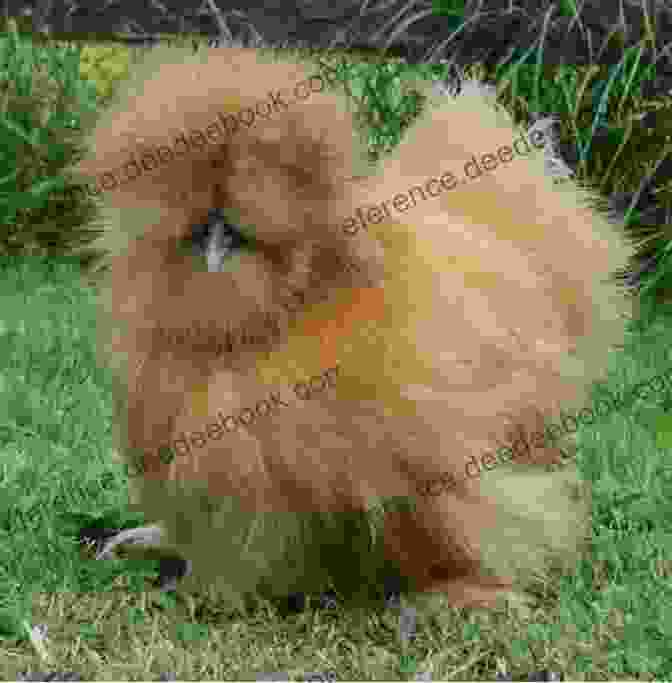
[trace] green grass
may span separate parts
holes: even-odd
[[[447,609],[422,619],[411,642],[401,639],[395,611],[382,609],[363,612],[311,611],[283,620],[270,604],[245,618],[225,613],[207,596],[174,597],[146,589],[155,567],[128,561],[97,562],[77,548],[77,529],[95,520],[110,528],[138,521],[128,510],[125,472],[108,457],[112,448],[111,380],[95,361],[96,291],[82,281],[79,267],[73,259],[20,256],[0,261],[0,564],[0,678],[11,679],[24,670],[75,670],[87,679],[148,680],[170,670],[179,679],[244,679],[262,671],[283,671],[296,678],[315,671],[334,671],[341,680],[408,680],[428,670],[435,680],[492,680],[499,669],[522,675],[541,668],[564,672],[566,679],[669,679],[672,674],[672,587],[672,471],[670,455],[672,396],[649,396],[591,426],[582,426],[576,436],[578,465],[593,493],[593,536],[591,549],[572,575],[558,576],[549,585],[539,586],[530,605],[509,605],[493,612]],[[585,161],[582,172],[604,182],[607,168],[597,164],[592,134],[601,125],[595,112],[581,105],[589,88],[606,102],[605,117],[619,131],[624,118],[642,111],[637,84],[648,75],[638,69],[636,55],[630,50],[610,76],[588,80],[590,70],[568,69],[547,77],[542,70],[528,67],[496,74],[503,98],[522,119],[532,111],[554,113],[561,117],[564,134],[574,134]],[[416,77],[436,78],[442,66],[411,67],[401,62],[377,63],[354,60],[345,73],[351,93],[361,103],[361,116],[374,158],[393,146],[422,105],[420,97],[406,86]],[[623,349],[612,352],[609,377],[594,389],[593,399],[605,390],[616,394],[671,367],[672,317],[661,309],[656,319],[633,331]],[[634,192],[652,168],[630,169],[630,156],[623,153],[609,171]],[[49,661],[44,661],[28,637],[25,626],[47,625]],[[6,194],[15,203],[21,200],[17,189]],[[616,148],[628,144],[625,134],[615,140]],[[14,139],[0,130],[0,142]]]

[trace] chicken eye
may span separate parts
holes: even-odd
[[[252,248],[253,240],[243,235],[237,227],[227,220],[222,209],[210,209],[207,220],[203,223],[192,226],[190,235],[186,239],[193,254],[200,259],[205,258],[208,272],[221,272],[226,261],[234,254],[244,248]]]

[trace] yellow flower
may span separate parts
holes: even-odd
[[[93,82],[100,98],[105,99],[112,94],[118,82],[128,77],[130,65],[132,61],[132,53],[130,49],[122,45],[87,45],[81,50],[80,61],[80,73],[81,77]]]

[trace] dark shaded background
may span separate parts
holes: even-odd
[[[235,36],[247,39],[257,34],[272,44],[381,49],[413,61],[433,61],[457,57],[458,63],[465,64],[480,59],[492,64],[506,57],[513,47],[519,53],[544,35],[544,62],[584,63],[588,61],[616,63],[622,54],[624,45],[617,40],[605,41],[614,28],[621,25],[626,46],[637,42],[645,32],[643,3],[652,17],[661,45],[665,36],[672,38],[672,9],[670,0],[586,0],[581,9],[582,26],[559,13],[556,0],[467,0],[466,16],[472,23],[452,36],[461,23],[452,17],[438,16],[433,12],[432,0],[250,0],[34,0],[0,0],[5,16],[32,16],[34,29],[59,37],[102,39],[106,38],[147,39],[160,33],[171,34],[194,32],[213,37],[221,34],[223,21]]]

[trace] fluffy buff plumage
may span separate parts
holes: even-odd
[[[76,169],[91,179],[176,138],[251,107],[257,118],[210,141],[104,193],[102,213],[110,265],[104,295],[102,355],[116,374],[120,449],[138,475],[131,480],[136,501],[149,519],[162,522],[162,544],[192,561],[193,572],[185,587],[209,583],[229,599],[335,587],[345,595],[369,593],[391,571],[405,577],[409,591],[442,591],[454,605],[490,604],[498,595],[546,568],[553,557],[575,560],[588,527],[588,507],[572,467],[546,471],[560,460],[562,442],[542,444],[512,461],[465,479],[465,462],[543,427],[585,404],[590,383],[604,374],[608,349],[622,340],[628,306],[624,291],[607,278],[626,264],[631,253],[618,229],[594,208],[590,193],[570,181],[555,185],[544,169],[544,154],[534,148],[463,184],[465,163],[513,144],[522,134],[479,83],[465,82],[458,98],[426,86],[427,107],[394,151],[371,168],[347,99],[312,82],[312,94],[294,97],[296,84],[318,73],[314,67],[251,49],[216,48],[195,54],[172,46],[152,51],[98,123],[91,137],[90,154]],[[217,207],[247,240],[245,246],[228,251],[220,269],[194,246],[194,230]],[[403,211],[394,196],[444,177]],[[267,118],[259,114],[281,88],[289,95]],[[452,476],[458,482],[427,495],[428,483]],[[376,205],[366,226],[354,219]],[[311,395],[295,385],[314,377]]]

